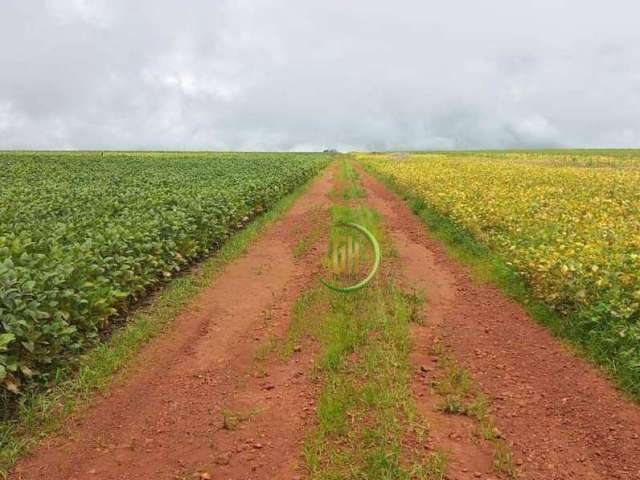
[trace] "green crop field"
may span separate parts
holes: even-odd
[[[315,174],[329,162],[329,156],[323,154],[223,153],[54,153],[6,152],[0,155],[0,386],[18,393],[28,382],[44,382],[57,366],[71,362],[85,349],[96,342],[117,315],[159,283],[175,275],[191,263],[217,249],[229,235]]]

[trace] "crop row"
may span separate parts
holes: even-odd
[[[328,156],[319,154],[263,154],[37,153],[0,153],[0,385],[15,393],[32,380],[44,381],[57,367],[71,363],[84,350],[99,339],[100,334],[117,314],[160,282],[171,277],[195,260],[213,251],[234,231],[315,174],[327,164]]]
[[[587,168],[588,155],[582,154],[581,167],[545,163],[538,152],[528,163],[525,153],[517,153],[515,158],[498,154],[485,154],[457,156],[432,154],[395,157],[372,155],[360,157],[372,168],[472,233],[476,239],[489,247],[508,262],[529,285],[533,294],[565,317],[569,327],[594,356],[621,373],[627,388],[640,395],[640,171],[636,168],[608,168],[599,163],[597,168]],[[623,164],[630,167],[640,165],[640,153],[634,158],[622,159]],[[602,162],[598,155],[594,162]]]

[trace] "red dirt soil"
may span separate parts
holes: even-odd
[[[493,286],[474,283],[468,270],[448,257],[442,244],[430,238],[424,226],[403,201],[380,182],[358,168],[368,195],[368,204],[382,213],[400,256],[408,283],[424,291],[427,298],[427,321],[458,361],[471,372],[474,381],[491,400],[496,424],[511,446],[521,479],[640,479],[640,407],[626,399],[596,368],[574,355],[544,328],[533,321],[521,306],[508,299]],[[450,478],[492,478],[496,475],[485,470],[472,477],[454,463]]]
[[[231,263],[193,302],[176,320],[172,329],[146,346],[135,365],[111,388],[109,393],[76,418],[70,420],[64,432],[46,440],[17,465],[10,478],[60,480],[95,478],[103,480],[207,478],[294,478],[299,475],[300,445],[308,416],[313,417],[313,388],[302,373],[308,369],[311,353],[303,350],[286,363],[274,359],[257,364],[254,357],[261,343],[285,331],[294,300],[313,277],[318,265],[319,246],[314,246],[296,259],[294,252],[297,242],[329,217],[326,210],[334,167],[330,167],[304,192],[291,209],[265,231],[242,257]],[[232,429],[223,429],[223,411],[247,416]]]

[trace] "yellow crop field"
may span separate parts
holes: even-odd
[[[383,154],[360,155],[359,159],[372,170],[424,202],[428,206],[468,230],[475,239],[489,247],[518,272],[530,287],[533,295],[575,323],[586,344],[611,358],[616,369],[620,364],[638,374],[640,367],[640,153],[610,154],[553,154],[521,152],[494,153],[484,152],[459,154]]]

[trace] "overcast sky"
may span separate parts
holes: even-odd
[[[307,0],[0,0],[0,148],[162,149],[306,150],[333,147],[344,149],[428,149],[578,146],[640,146],[640,3],[636,0],[449,0],[445,1]]]

